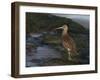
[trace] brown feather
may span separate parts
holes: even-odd
[[[74,41],[68,34],[67,32],[66,34],[62,35],[62,42],[63,46],[67,49],[69,48],[71,53],[77,53],[76,46],[75,42]]]

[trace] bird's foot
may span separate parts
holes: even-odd
[[[70,61],[72,61],[72,58],[70,57],[67,59]]]
[[[79,53],[75,54],[78,56],[79,56]]]

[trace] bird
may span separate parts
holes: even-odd
[[[74,40],[68,33],[68,26],[69,25],[65,24],[64,25],[55,29],[55,30],[60,29],[62,29],[61,41],[63,46],[68,52],[68,60],[72,60],[72,55],[78,55],[78,54],[75,41]]]

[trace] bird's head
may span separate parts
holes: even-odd
[[[56,28],[56,30],[59,29],[68,30],[68,25],[63,25],[63,26]]]

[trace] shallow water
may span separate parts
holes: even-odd
[[[47,45],[43,45],[45,46],[40,46],[36,48],[36,51],[34,50],[30,53],[27,54],[26,61],[27,61],[26,64],[27,62],[26,66],[37,66],[46,62],[49,60],[56,59],[61,59],[62,57],[61,53],[58,51],[52,48]]]
[[[80,54],[78,58],[80,59],[78,59],[80,63],[76,63],[74,62],[68,61],[68,58],[67,53],[62,51],[64,49],[63,46],[59,46],[55,45],[53,48],[52,44],[47,44],[43,42],[43,35],[41,34],[36,34],[32,35],[32,37],[29,37],[26,41],[26,46],[29,45],[29,47],[31,43],[31,45],[36,45],[32,47],[27,48],[29,49],[26,49],[26,67],[42,66],[48,66],[63,65],[68,65],[72,64],[70,65],[77,64],[89,64],[89,60],[88,49],[84,48],[81,48],[80,50]],[[56,49],[57,48],[59,49]]]

